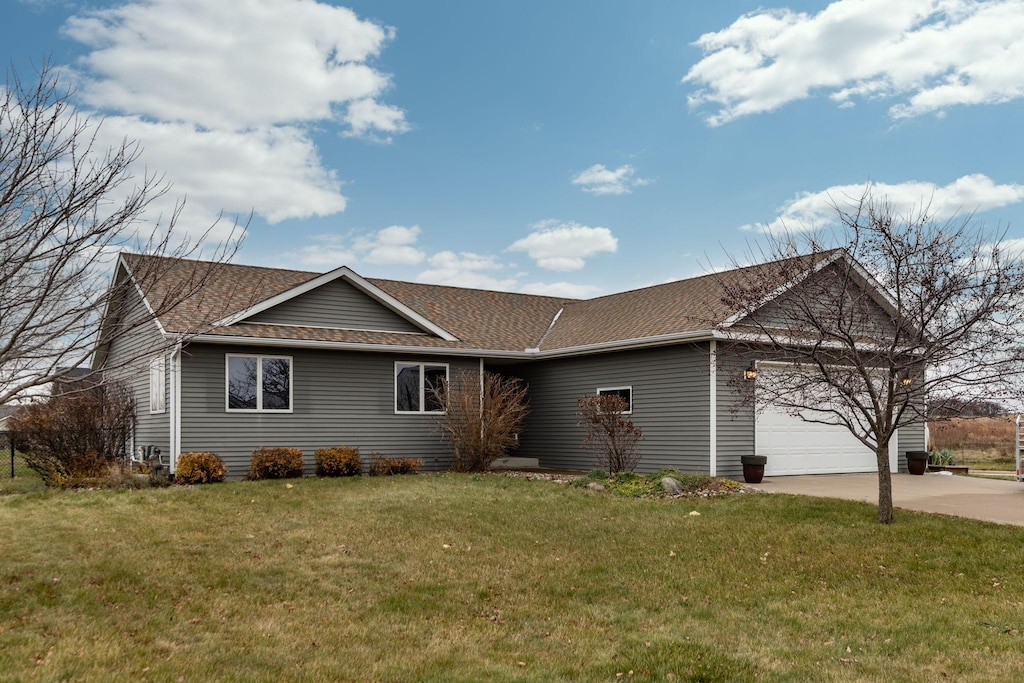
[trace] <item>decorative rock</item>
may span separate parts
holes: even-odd
[[[666,495],[673,496],[682,494],[683,490],[681,482],[672,477],[666,476],[660,480],[661,485]]]
[[[606,487],[599,483],[595,482],[592,482],[587,485],[587,488],[593,491],[600,492],[604,492],[606,489]]]

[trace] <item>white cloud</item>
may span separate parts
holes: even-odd
[[[534,230],[528,236],[516,241],[508,249],[512,251],[525,251],[542,268],[559,271],[569,271],[582,269],[585,264],[584,259],[602,252],[614,253],[617,249],[618,241],[609,229],[602,227],[590,227],[571,222],[562,222],[552,219],[547,219],[530,226]]]
[[[651,180],[636,177],[636,169],[631,165],[625,165],[613,170],[607,168],[602,164],[596,164],[573,176],[572,184],[581,186],[584,192],[600,195],[618,195],[631,193],[633,187],[647,185]]]
[[[388,87],[389,77],[366,63],[378,55],[393,32],[377,24],[360,19],[349,9],[307,0],[236,0],[232,2],[210,2],[206,0],[148,0],[83,13],[70,18],[63,27],[66,34],[93,49],[80,60],[85,71],[79,95],[92,107],[148,116],[159,120],[190,122],[206,128],[237,130],[284,123],[307,122],[338,118],[337,106],[352,102],[358,111],[372,110],[370,103]],[[353,117],[364,132],[383,122],[385,132],[398,132],[402,115],[362,114]]]
[[[548,283],[536,282],[523,285],[520,291],[529,294],[580,299],[588,298],[596,295],[602,291],[600,287],[589,285],[584,285],[561,281],[563,282]]]
[[[745,15],[723,30],[702,35],[695,43],[706,55],[690,69],[682,81],[699,87],[689,98],[691,108],[714,107],[704,120],[714,126],[748,115],[775,110],[787,103],[825,93],[842,107],[852,106],[854,98],[907,98],[889,108],[891,117],[901,118],[942,111],[950,106],[1007,102],[1024,96],[1024,4],[1019,0],[923,0],[895,2],[888,0],[837,0],[815,15],[784,9],[758,10]]]
[[[228,213],[248,214],[251,209],[273,223],[288,219],[330,215],[345,209],[346,199],[340,193],[341,184],[333,172],[323,167],[315,146],[304,134],[286,126],[242,133],[216,130],[202,131],[187,123],[153,123],[134,117],[107,117],[100,128],[100,141],[104,146],[117,145],[124,136],[139,141],[144,151],[142,159],[148,167],[159,169],[173,184],[173,190],[164,203],[177,196],[187,195],[186,227],[193,231],[210,222],[222,209]]]
[[[981,212],[1024,201],[1024,184],[998,184],[983,174],[972,174],[961,177],[943,187],[929,182],[912,181],[896,184],[875,183],[834,186],[818,192],[802,192],[779,208],[780,216],[766,225],[742,226],[745,230],[756,229],[763,232],[773,232],[809,230],[833,223],[836,218],[835,204],[844,209],[852,203],[856,203],[869,188],[872,198],[888,200],[896,214],[910,216],[926,207],[932,219],[943,220],[955,215],[977,211]]]
[[[172,186],[172,192],[154,202],[147,217],[170,215],[175,197],[189,198],[178,227],[193,235],[209,226],[222,211],[229,216],[255,213],[270,222],[330,215],[345,210],[346,201],[337,172],[324,166],[310,131],[317,122],[347,127],[347,134],[383,141],[408,129],[402,109],[378,102],[390,79],[370,64],[393,35],[392,30],[359,18],[350,10],[308,0],[240,0],[230,3],[195,0],[145,0],[80,13],[66,21],[64,32],[92,49],[67,74],[78,83],[77,99],[93,110],[82,113],[104,118],[99,142],[115,146],[124,138],[140,141],[143,151],[135,173],[161,173]]]
[[[279,267],[294,267],[292,259],[296,259],[302,266],[316,270],[329,271],[344,265],[352,264],[356,260],[356,256],[350,251],[343,248],[333,248],[316,245],[309,245],[300,249],[297,253],[289,254],[289,265]]]
[[[343,134],[348,137],[364,137],[383,142],[392,142],[391,134],[403,133],[409,131],[409,126],[405,119],[405,114],[403,110],[395,106],[382,104],[371,99],[363,99],[352,103],[348,107],[345,120],[352,128]]]
[[[474,288],[508,291],[514,291],[516,280],[512,278],[502,278],[498,272],[506,269],[494,256],[463,252],[442,251],[430,257],[428,261],[431,268],[420,273],[415,280],[420,282]]]
[[[414,277],[415,281],[433,284],[573,298],[586,298],[601,293],[601,287],[564,281],[551,283],[536,281],[523,284],[521,280],[527,278],[527,272],[517,271],[515,263],[505,262],[495,255],[467,252],[441,251],[427,256],[415,246],[422,231],[418,225],[409,227],[394,225],[369,234],[356,236],[332,233],[312,236],[314,243],[282,255],[287,267],[294,267],[295,262],[312,269],[327,270],[346,264],[354,267],[357,263],[414,266],[426,260],[427,268]]]
[[[372,237],[361,237],[356,239],[354,243],[355,249],[364,254],[362,260],[368,263],[377,264],[398,264],[413,265],[421,263],[425,258],[425,252],[415,247],[421,229],[417,226],[406,227],[396,225],[384,228],[375,233]]]

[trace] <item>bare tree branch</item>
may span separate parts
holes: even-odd
[[[180,259],[211,250],[206,243],[214,226],[194,240],[179,237],[174,228],[183,205],[180,201],[165,223],[147,221],[146,211],[169,191],[169,185],[158,174],[135,175],[133,168],[140,162],[141,146],[130,139],[105,150],[96,139],[101,124],[76,111],[71,102],[73,92],[62,85],[57,69],[45,61],[32,82],[23,81],[13,69],[8,71],[5,85],[0,91],[0,406],[89,362],[93,349],[131,334],[202,290],[203,283],[216,272],[207,266],[162,300],[153,302],[143,316],[130,309],[138,288],[159,279]],[[125,250],[171,258],[140,261],[134,272],[108,286],[120,252]],[[214,263],[226,263],[237,249],[245,227],[235,224],[228,239],[211,251]],[[105,312],[111,322],[101,332],[98,325]],[[140,353],[153,354],[157,349],[140,349]],[[165,339],[168,346],[181,339]]]
[[[913,215],[899,216],[888,201],[865,194],[851,207],[835,206],[841,228],[829,233],[769,235],[760,259],[768,261],[757,278],[721,279],[722,303],[742,314],[722,331],[729,339],[722,352],[773,363],[786,371],[759,373],[755,384],[736,377],[734,388],[759,408],[771,404],[806,421],[845,427],[876,454],[879,477],[879,522],[893,521],[888,444],[898,428],[926,421],[928,410],[947,412],[978,401],[1020,399],[1024,368],[1021,335],[1024,330],[1024,261],[1003,249],[1004,233],[985,231],[969,214],[938,223],[925,207]]]

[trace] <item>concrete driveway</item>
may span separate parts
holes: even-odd
[[[931,473],[921,476],[895,473],[892,477],[894,507],[957,516],[1014,525],[1024,526],[1024,482],[995,480],[961,476],[950,476]],[[766,477],[760,485],[748,485],[762,491],[858,500],[877,504],[877,473],[862,474],[816,475]]]

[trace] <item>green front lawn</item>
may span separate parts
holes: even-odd
[[[1024,529],[902,512],[890,527],[876,525],[871,505],[755,493],[693,501],[622,498],[547,482],[493,476],[423,475],[406,477],[235,483],[192,488],[25,494],[0,496],[0,680],[464,680],[650,680],[903,680],[1014,680],[1024,659]]]

